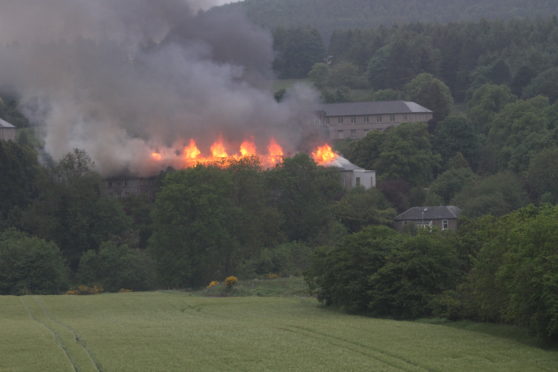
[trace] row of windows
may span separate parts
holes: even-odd
[[[344,124],[345,118],[350,118],[350,123],[357,124],[358,118],[362,119],[361,122],[368,123],[375,121],[379,123],[384,122],[384,116],[380,115],[376,116],[355,116],[345,117],[341,116],[337,117],[329,117],[325,118],[325,123],[329,124],[336,121],[340,124]],[[386,116],[389,117],[389,121],[393,122],[397,119],[395,114],[391,114]],[[403,121],[408,120],[408,115],[404,113],[403,117]]]

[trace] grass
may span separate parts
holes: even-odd
[[[46,296],[0,297],[1,316],[0,321],[0,371],[284,371],[558,371],[558,352],[529,346],[515,339],[463,328],[420,322],[402,322],[347,315],[324,309],[311,297],[204,297],[195,293],[168,291],[163,292],[112,294],[89,296]],[[257,282],[251,290],[265,290],[265,294],[278,293],[281,281]],[[296,287],[296,280],[288,284]]]

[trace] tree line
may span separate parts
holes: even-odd
[[[441,23],[471,21],[482,19],[518,19],[546,17],[557,13],[555,5],[552,1],[542,0],[534,0],[527,2],[520,0],[404,0],[348,0],[341,2],[333,0],[247,0],[227,5],[210,10],[210,12],[225,12],[244,11],[251,21],[268,29],[282,28],[293,28],[309,26],[317,29],[326,39],[334,31],[349,29],[365,29],[382,26],[390,26],[394,24],[405,24],[417,22],[432,22]]]
[[[473,91],[487,83],[508,86],[516,97],[527,98],[542,94],[549,97],[553,101],[557,99],[556,82],[558,75],[556,68],[557,53],[555,46],[558,35],[558,21],[555,17],[535,20],[486,21],[439,24],[420,23],[367,29],[338,30],[332,34],[328,47],[314,36],[317,32],[307,28],[277,29],[273,35],[282,42],[276,44],[277,61],[289,56],[287,63],[283,61],[275,65],[278,76],[285,78],[299,78],[308,76],[322,91],[334,90],[338,96],[325,94],[328,101],[352,100],[347,90],[364,90],[364,99],[382,99],[396,96],[393,91],[401,91],[404,86],[420,73],[429,73],[441,80],[449,87],[455,102],[462,103],[470,99]]]
[[[352,313],[400,319],[413,319],[432,316],[454,320],[463,319],[511,324],[527,328],[545,344],[558,341],[558,259],[556,226],[558,207],[546,205],[538,207],[529,206],[502,217],[487,216],[480,218],[462,220],[458,232],[420,232],[413,234],[400,234],[386,227],[373,226],[345,237],[336,244],[316,251],[311,268],[306,273],[306,279],[318,297],[324,304],[337,307]]]
[[[395,212],[379,190],[347,192],[343,191],[337,170],[317,166],[307,155],[301,154],[287,159],[278,167],[268,170],[262,168],[256,159],[239,161],[224,169],[217,166],[201,166],[180,171],[170,170],[161,174],[156,181],[160,186],[154,200],[144,195],[116,199],[107,193],[105,182],[95,171],[94,164],[84,151],[76,150],[59,161],[38,162],[36,149],[27,144],[0,141],[0,268],[0,294],[56,293],[70,286],[97,285],[109,291],[124,289],[142,290],[156,288],[199,288],[228,276],[257,277],[272,273],[280,275],[300,275],[307,268],[313,247],[330,243],[345,234],[369,223],[390,223]]]

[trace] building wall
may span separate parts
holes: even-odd
[[[340,173],[343,187],[348,190],[361,186],[367,190],[371,188],[376,187],[376,172],[367,170],[342,170]]]
[[[131,196],[145,195],[149,198],[153,199],[158,188],[157,178],[117,178],[113,179],[105,180],[105,191],[108,195],[119,198],[124,198]]]
[[[322,125],[328,129],[330,139],[344,139],[349,138],[356,139],[365,137],[370,130],[382,130],[405,123],[420,122],[429,122],[433,117],[433,113],[408,113],[406,114],[391,114],[377,115],[355,116],[326,116],[322,118]]]
[[[424,224],[424,225],[441,230],[443,229],[443,219],[437,220],[425,220],[424,221],[420,220],[396,221],[396,228],[401,231],[410,226],[415,226]],[[456,219],[447,219],[448,225],[447,230],[457,230],[458,224]]]
[[[8,141],[10,140],[15,141],[17,132],[16,133],[16,128],[0,128],[0,140]]]

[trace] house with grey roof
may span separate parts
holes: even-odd
[[[424,207],[415,207],[411,208],[394,218],[397,230],[403,230],[412,226],[420,228],[426,228],[431,229],[435,227],[441,230],[456,230],[458,217],[461,213],[461,209],[455,206],[428,206]]]
[[[330,139],[357,139],[365,137],[368,132],[372,130],[382,130],[399,125],[403,123],[426,122],[430,121],[433,117],[432,111],[414,102],[404,101],[380,101],[376,102],[356,102],[323,104],[318,106],[317,113],[320,125]]]
[[[0,140],[9,141],[9,140],[14,141],[16,140],[16,128],[12,125],[4,120],[0,119]]]

